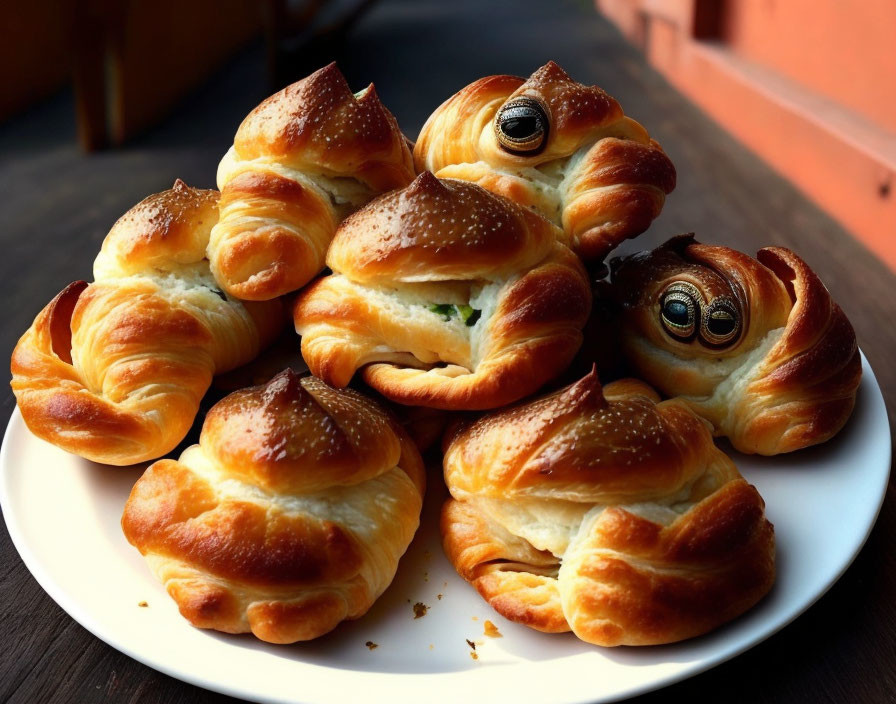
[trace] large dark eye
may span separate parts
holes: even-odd
[[[701,323],[701,337],[708,343],[712,345],[723,345],[731,342],[737,337],[740,327],[740,317],[737,309],[731,300],[726,297],[720,297],[713,300],[704,310]]]
[[[547,141],[549,123],[545,107],[537,99],[521,96],[506,102],[497,113],[494,124],[497,141],[504,150],[510,153],[520,155],[535,155],[543,149]]]
[[[686,340],[693,337],[697,327],[700,296],[698,290],[693,285],[683,282],[678,282],[668,287],[663,293],[660,303],[660,313],[662,322],[665,329],[671,336],[681,340]]]

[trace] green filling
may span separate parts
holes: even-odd
[[[454,317],[459,317],[468,326],[472,326],[478,321],[481,316],[481,311],[474,309],[468,305],[439,304],[435,304],[428,307],[430,311],[443,316],[443,321],[448,321]]]

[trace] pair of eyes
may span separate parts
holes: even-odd
[[[702,341],[711,346],[726,346],[732,344],[738,337],[741,327],[740,312],[731,299],[725,296],[718,297],[706,304],[695,285],[684,282],[676,282],[666,288],[660,299],[660,316],[663,327],[667,334],[678,341],[689,342],[698,335]]]
[[[549,121],[547,108],[539,100],[526,96],[519,96],[508,101],[499,109],[494,122],[495,135],[499,145],[503,150],[515,155],[531,156],[540,152],[546,144],[549,131]]]

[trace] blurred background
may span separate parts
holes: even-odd
[[[91,279],[92,262],[108,229],[131,205],[181,179],[194,186],[214,187],[217,166],[247,112],[274,91],[335,59],[355,91],[375,81],[378,93],[412,140],[429,114],[451,94],[481,76],[498,73],[526,76],[549,60],[557,61],[576,81],[602,86],[661,144],[678,169],[678,185],[649,231],[619,249],[623,252],[652,247],[679,233],[695,231],[699,240],[752,252],[765,245],[787,245],[809,262],[850,317],[891,409],[896,408],[896,285],[896,2],[887,0],[259,0],[3,0],[0,33],[0,276],[5,286],[4,324],[0,330],[0,348],[7,354],[46,302],[74,279]],[[866,548],[840,583],[797,623],[738,659],[672,690],[692,701],[715,701],[722,690],[727,702],[892,702],[896,559],[888,541],[896,527],[896,510],[891,496]],[[227,699],[178,683],[148,669],[87,635],[36,587],[1,529],[0,546],[6,567],[1,582],[0,701],[220,702]],[[0,424],[5,425],[16,404],[9,389],[0,396]],[[666,701],[666,692],[641,701]]]

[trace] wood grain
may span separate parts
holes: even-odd
[[[626,251],[652,246],[679,232],[696,231],[700,239],[750,251],[769,244],[791,246],[814,267],[851,319],[883,389],[891,416],[896,404],[896,325],[895,276],[838,226],[667,85],[615,31],[582,2],[494,1],[382,0],[356,26],[346,46],[334,48],[352,86],[361,87],[373,79],[382,98],[411,136],[443,98],[475,78],[492,72],[527,74],[552,57],[578,80],[598,83],[621,101],[627,113],[647,125],[677,165],[679,182],[663,213],[646,235],[624,247]],[[163,124],[124,150],[92,157],[79,153],[71,119],[72,99],[65,95],[0,128],[0,274],[8,292],[0,341],[7,354],[45,302],[74,279],[90,276],[90,265],[107,230],[121,213],[146,195],[169,187],[177,176],[194,186],[212,187],[217,163],[244,114],[265,96],[265,56],[260,47],[239,56]],[[896,528],[892,483],[878,523],[857,561],[832,590],[796,622],[753,650],[710,672],[636,701],[650,703],[676,696],[698,702],[756,703],[893,702],[896,682],[893,666],[896,629],[896,558],[888,543]],[[152,671],[102,643],[70,619],[46,596],[24,567],[3,529],[0,547],[0,701],[29,703],[234,702]],[[15,404],[9,390],[0,393],[0,421],[5,423]]]

